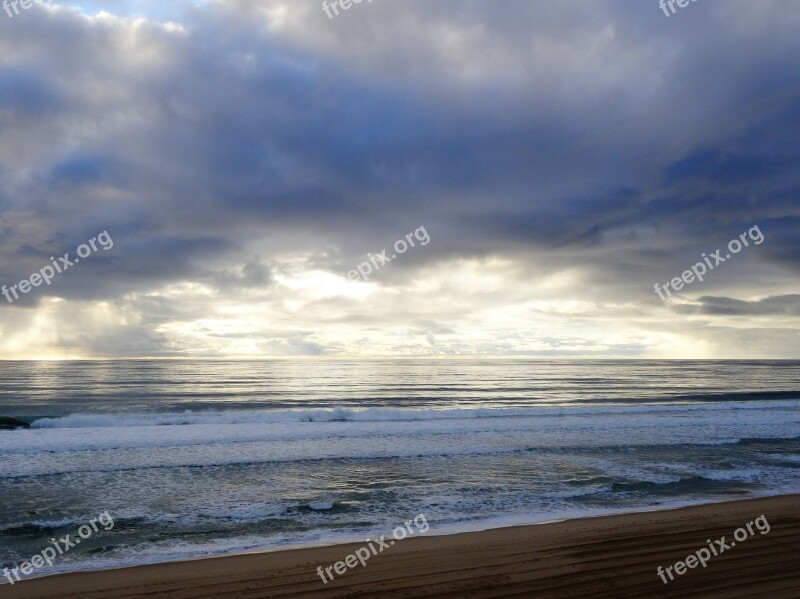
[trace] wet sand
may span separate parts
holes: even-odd
[[[324,585],[317,573],[317,566],[330,567],[364,544],[343,545],[178,562],[107,571],[53,576],[0,586],[0,597],[11,599],[90,598],[186,598],[386,598],[432,597],[451,598],[611,598],[741,598],[798,599],[800,590],[800,494],[722,503],[678,509],[583,519],[533,526],[518,526],[473,533],[408,538]],[[674,565],[724,535],[729,546],[736,530],[754,521],[763,514],[771,530],[765,535],[751,524],[754,534],[699,565],[678,576]],[[657,566],[672,567],[674,579],[665,584],[657,573]]]

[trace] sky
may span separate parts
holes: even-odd
[[[800,4],[793,0],[699,0],[670,14],[653,0],[373,0],[330,16],[317,0],[108,1],[38,4],[10,17],[0,9],[0,285],[0,359],[511,356],[678,359],[800,358],[800,35]],[[685,274],[709,257],[703,280]]]

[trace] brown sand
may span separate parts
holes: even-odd
[[[328,566],[346,557],[362,544],[244,555],[99,572],[53,576],[0,586],[1,598],[174,598],[376,598],[440,597],[445,598],[662,598],[800,598],[800,494],[706,505],[682,509],[583,519],[545,525],[512,527],[481,532],[444,536],[410,537],[325,585],[315,572],[318,565]],[[772,530],[767,534],[756,533],[709,561],[706,569],[698,566],[665,585],[657,575],[656,566],[669,566],[724,535],[728,544],[733,538],[733,531],[764,514]]]

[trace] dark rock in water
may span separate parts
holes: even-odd
[[[20,428],[26,429],[31,428],[29,424],[23,421],[8,417],[0,417],[0,430],[12,430]]]

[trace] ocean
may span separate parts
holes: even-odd
[[[37,573],[45,574],[349,541],[386,533],[421,513],[436,534],[800,491],[800,361],[623,361],[472,359],[385,360],[172,361],[0,362],[0,416],[28,421],[31,428],[0,431],[0,562],[8,567],[20,563],[106,510],[114,519],[114,528],[97,532]]]

